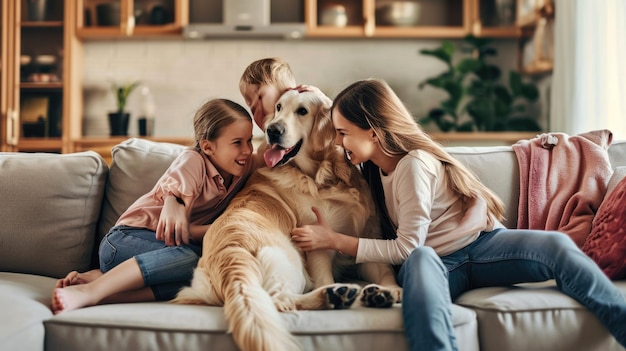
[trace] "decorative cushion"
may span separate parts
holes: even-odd
[[[592,230],[585,243],[582,249],[586,254],[594,260],[608,277],[615,280],[626,278],[626,176],[619,182],[603,201],[594,218]]]

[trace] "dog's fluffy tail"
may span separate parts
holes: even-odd
[[[204,304],[214,306],[223,305],[216,295],[208,275],[199,265],[194,271],[190,287],[186,287],[180,290],[175,298],[170,303],[185,304]]]
[[[223,263],[221,267],[215,267],[221,275],[220,283],[224,284],[221,290],[224,294],[224,308],[226,317],[229,322],[229,330],[239,348],[243,350],[274,351],[286,351],[301,350],[300,345],[286,327],[272,299],[267,291],[263,289],[263,271],[259,262],[250,252],[245,249],[236,247],[231,247],[220,252],[222,259],[215,261]]]

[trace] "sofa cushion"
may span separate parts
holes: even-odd
[[[541,350],[560,351],[585,350],[622,351],[624,350],[591,312],[574,300],[558,291],[553,280],[544,283],[522,284],[510,288],[506,287],[483,288],[469,291],[460,296],[454,303],[473,309],[477,313],[480,344],[481,351],[499,351],[503,350],[514,351]],[[614,282],[622,294],[626,295],[626,281]]]
[[[614,190],[607,194],[599,208],[593,220],[593,227],[590,234],[583,245],[582,249],[589,257],[593,259],[608,277],[612,279],[622,279],[626,277],[626,177],[622,177],[621,181],[614,187]],[[614,173],[613,179],[621,176],[619,171]]]
[[[62,313],[45,322],[46,336],[46,350],[83,350],[87,344],[90,351],[126,349],[149,350],[237,350],[231,336],[227,332],[228,327],[222,307],[185,305],[177,305],[166,303],[141,303],[98,306]],[[400,304],[387,309],[378,309],[358,307],[346,310],[298,311],[280,313],[285,322],[306,350],[407,350]],[[452,310],[455,329],[461,350],[478,350],[478,344],[475,313],[468,309],[455,305]]]
[[[98,229],[99,239],[103,237],[117,221],[121,215],[135,200],[152,189],[155,184],[172,162],[185,147],[181,145],[161,142],[155,142],[144,139],[131,138],[113,147],[112,152],[112,161],[103,204],[102,215]]]
[[[38,274],[57,278],[63,276],[72,270],[87,270],[90,266],[91,253],[94,242],[108,168],[104,160],[96,152],[89,151],[72,154],[28,153],[0,153],[0,194],[3,204],[0,208],[0,271]]]
[[[0,318],[0,350],[9,350],[42,351],[44,346],[44,329],[42,321],[53,316],[50,307],[50,300],[51,292],[57,280],[47,277],[25,274],[0,272],[0,310],[4,318]]]

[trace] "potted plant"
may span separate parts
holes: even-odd
[[[457,64],[452,63],[456,47],[450,42],[443,42],[441,46],[433,50],[421,49],[420,54],[434,57],[444,62],[448,69],[437,76],[424,80],[419,86],[420,90],[429,85],[444,90],[448,93],[448,99],[441,102],[440,107],[431,109],[427,116],[417,120],[421,124],[435,123],[441,131],[540,131],[541,129],[535,119],[526,112],[528,105],[537,100],[539,95],[538,90],[534,84],[523,82],[520,74],[514,70],[509,73],[509,86],[507,87],[499,83],[501,76],[501,71],[499,67],[488,62],[486,57],[498,55],[496,49],[488,46],[489,39],[473,37],[469,35],[464,40],[467,46],[464,50],[471,55],[462,59]]]
[[[130,94],[138,87],[140,83],[136,81],[123,85],[112,84],[112,90],[116,100],[117,110],[108,114],[109,119],[110,133],[111,136],[123,136],[128,135],[128,126],[130,117],[130,113],[126,112],[125,109]]]

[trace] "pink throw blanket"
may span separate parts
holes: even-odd
[[[561,133],[549,133],[540,135],[530,140],[521,140],[512,146],[518,158],[520,173],[520,192],[518,216],[518,229],[540,229],[561,231],[569,235],[579,247],[582,247],[592,228],[592,221],[604,197],[608,182],[613,172],[607,151],[612,142],[612,133],[607,130],[599,130],[571,136]]]

